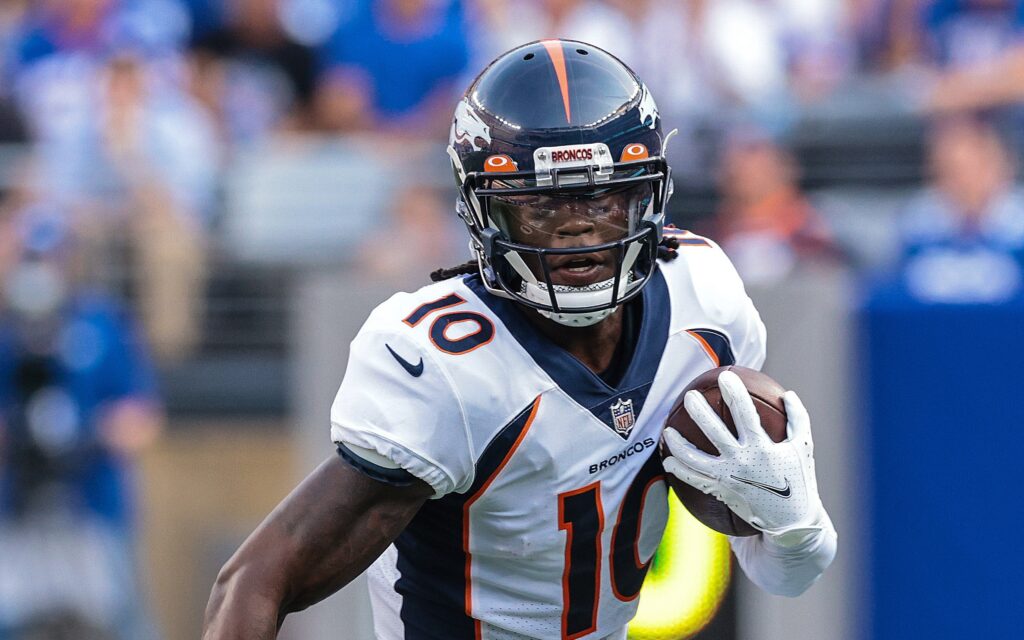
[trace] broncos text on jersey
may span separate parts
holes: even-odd
[[[668,231],[680,236],[680,258],[661,265],[642,294],[643,314],[633,357],[615,388],[532,328],[516,303],[488,294],[476,276],[447,280],[411,293],[397,294],[376,308],[352,344],[348,369],[332,409],[332,438],[345,458],[379,480],[400,482],[410,474],[428,483],[436,493],[369,571],[376,632],[381,640],[422,639],[624,638],[626,625],[636,612],[639,591],[667,521],[667,489],[656,446],[669,409],[686,382],[712,367],[734,363],[759,369],[765,356],[765,329],[731,264],[714,242],[684,232]],[[352,450],[371,450],[400,468],[384,468],[353,454]]]

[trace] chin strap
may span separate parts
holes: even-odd
[[[572,327],[585,327],[594,325],[605,319],[613,313],[615,309],[611,308],[595,312],[587,313],[558,313],[542,310],[537,310],[539,314],[561,325]]]
[[[611,307],[597,311],[573,312],[572,308],[583,308],[596,306],[611,301],[614,277],[606,280],[581,287],[562,285],[555,285],[554,290],[560,308],[566,310],[558,312],[536,309],[542,316],[563,325],[573,327],[582,327],[594,325],[611,315],[617,307]],[[549,304],[550,300],[547,286],[534,278],[533,282],[523,281],[521,291],[528,300]],[[634,282],[632,272],[627,272],[620,281],[617,299],[622,299]]]

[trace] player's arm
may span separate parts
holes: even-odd
[[[304,609],[334,593],[364,571],[404,529],[433,491],[427,484],[414,478],[404,486],[395,486],[369,478],[337,456],[323,463],[290,494],[249,537],[220,571],[206,610],[203,639],[208,640],[263,640],[275,638],[286,615]]]

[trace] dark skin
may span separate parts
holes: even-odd
[[[292,492],[247,539],[220,571],[206,610],[203,639],[208,640],[269,640],[275,637],[287,614],[302,610],[333,594],[363,572],[404,529],[433,492],[429,486],[418,480],[406,487],[396,487],[372,480],[350,466],[338,455],[323,463]]]
[[[606,319],[590,327],[567,327],[532,312],[525,313],[529,321],[545,336],[568,352],[595,373],[605,371],[610,365],[622,333],[622,314],[620,308]]]
[[[409,486],[397,487],[372,480],[354,469],[339,456],[333,456],[312,473],[261,523],[220,571],[209,600],[204,621],[204,640],[267,640],[275,638],[287,614],[300,611],[328,597],[357,577],[396,539],[434,491],[419,479]],[[612,211],[606,218],[596,220],[579,213],[587,204],[576,202],[546,202],[547,209],[519,210],[520,220],[528,223],[530,239],[550,247],[573,247],[599,244],[621,236],[625,217]],[[609,367],[622,332],[622,314],[618,311],[591,327],[567,327],[530,311],[525,314],[539,331],[597,373]],[[593,256],[587,277],[594,281],[610,278],[614,270],[612,256]],[[573,284],[573,273],[559,272],[557,260],[549,264],[555,284]],[[513,231],[513,240],[525,241]]]

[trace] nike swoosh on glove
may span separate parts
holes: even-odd
[[[719,387],[737,428],[735,438],[701,393],[693,389],[684,396],[684,406],[691,417],[719,451],[719,457],[703,452],[673,429],[666,429],[662,437],[671,455],[664,460],[664,469],[681,480],[719,499],[740,517],[782,546],[795,546],[828,525],[829,520],[819,497],[816,481],[809,416],[798,396],[792,391],[785,392],[784,399],[788,419],[787,438],[782,442],[774,443],[761,426],[760,419],[748,391],[735,373],[726,370],[719,377]]]

